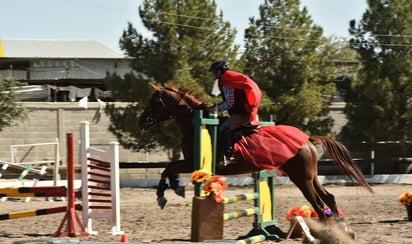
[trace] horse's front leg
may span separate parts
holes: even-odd
[[[193,167],[191,164],[187,164],[185,160],[180,160],[178,161],[170,162],[161,175],[161,178],[158,185],[157,190],[157,201],[159,206],[163,209],[168,201],[164,196],[169,184],[166,183],[166,179],[169,179],[170,186],[174,191],[178,195],[184,197],[185,195],[184,187],[179,185],[179,181],[177,177],[178,173],[189,173],[193,171]]]
[[[174,175],[169,175],[168,179],[169,179],[170,186],[178,196],[185,197],[185,188],[184,186],[180,186],[179,183],[178,174],[172,174]]]
[[[164,196],[164,194],[168,186],[166,182],[166,178],[161,178],[158,184],[156,193],[157,195],[157,200],[158,204],[162,210],[164,208],[167,202],[167,200]]]

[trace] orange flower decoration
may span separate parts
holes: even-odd
[[[292,221],[294,217],[298,216],[307,217],[318,217],[318,215],[313,208],[310,207],[306,205],[304,205],[300,207],[294,207],[289,209],[286,215],[286,219],[289,221]],[[327,217],[331,217],[332,215],[332,211],[326,206],[324,210],[324,212]],[[342,218],[344,217],[343,211],[340,209],[338,209],[339,216]]]
[[[401,196],[400,194],[399,200],[402,205],[407,205],[412,204],[412,192],[410,191],[406,191],[408,192],[404,192]]]
[[[301,207],[293,207],[295,208],[290,208],[287,213],[286,215],[286,219],[289,221],[292,221],[294,217],[299,216],[303,216],[303,214],[300,208]]]
[[[301,210],[303,215],[301,216],[306,217],[311,217],[312,212],[311,207],[308,206],[308,205],[304,205],[300,208]]]
[[[289,209],[289,210],[286,215],[286,219],[291,222],[293,218],[297,216],[308,217],[317,217],[317,215],[315,211],[313,209],[306,205],[304,205],[300,207],[296,207]]]
[[[191,177],[191,181],[194,183],[200,183],[211,179],[211,175],[207,170],[199,169],[201,170],[197,170],[193,172],[192,171]]]
[[[223,201],[223,190],[227,188],[227,184],[223,177],[219,175],[214,175],[216,176],[212,176],[208,182],[203,186],[203,190],[207,193],[211,194],[216,202],[219,203]]]

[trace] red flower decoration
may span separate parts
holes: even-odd
[[[219,175],[214,175],[216,176],[212,176],[208,182],[203,186],[203,190],[207,193],[211,194],[216,202],[219,203],[223,201],[223,190],[227,188],[227,184],[223,177]]]
[[[288,221],[292,221],[294,217],[298,216],[307,217],[315,217],[315,218],[319,217],[315,210],[306,205],[304,205],[300,207],[294,207],[288,210],[287,215],[286,213],[286,218]],[[329,207],[326,206],[324,210],[326,216],[331,217],[332,215],[332,213]],[[343,211],[340,209],[338,209],[339,216],[342,218],[344,217]]]

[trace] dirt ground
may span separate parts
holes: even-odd
[[[407,221],[407,215],[405,207],[399,204],[398,198],[404,191],[412,190],[412,185],[386,184],[388,185],[374,185],[375,196],[358,187],[328,185],[327,189],[334,194],[339,207],[344,213],[348,227],[354,231],[355,235],[354,243],[412,243],[412,222]],[[154,188],[121,188],[121,228],[127,234],[129,242],[138,241],[145,241],[152,243],[181,243],[190,241],[191,217],[191,205],[193,194],[193,187],[186,186],[186,198],[176,197],[172,191],[168,191],[166,195],[169,201],[165,209],[161,210],[157,206]],[[52,238],[53,234],[58,228],[64,214],[58,214],[0,221],[0,243],[12,243],[16,241],[22,241],[14,243],[23,243],[28,240],[54,240],[63,238]],[[280,228],[286,233],[291,224],[285,219],[285,215],[289,208],[302,205],[307,203],[296,187],[288,185],[276,186],[276,213]],[[49,202],[42,198],[33,198],[29,204],[17,199],[0,202],[2,213],[32,209],[46,208],[65,205],[67,202]],[[93,220],[94,230],[100,231],[98,236],[92,236],[71,238],[72,241],[109,242],[120,242],[121,236],[111,236],[110,223],[106,220]],[[236,220],[225,221],[224,239],[231,240],[247,233],[252,227],[253,217],[247,217]],[[225,192],[226,196],[253,191],[251,187],[229,187]],[[302,243],[303,239],[280,240],[280,243]],[[237,204],[239,208],[251,206],[251,202]],[[269,240],[263,243],[271,243]]]

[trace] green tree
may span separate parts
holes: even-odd
[[[178,70],[187,69],[193,79],[204,87],[211,88],[210,81],[207,70],[212,62],[219,59],[227,60],[235,63],[238,46],[234,45],[234,40],[236,31],[230,27],[230,23],[223,20],[223,13],[217,14],[217,7],[215,1],[194,0],[184,1],[158,0],[145,0],[139,10],[140,16],[147,30],[153,33],[153,38],[143,38],[133,26],[129,23],[128,29],[124,32],[120,44],[127,54],[134,58],[134,68],[161,83],[167,82],[174,78]],[[183,80],[174,80],[174,82],[180,82],[184,84]]]
[[[333,120],[327,116],[327,108],[336,90],[334,80],[335,71],[333,66],[327,64],[329,56],[336,51],[323,36],[322,28],[314,24],[306,8],[300,8],[300,0],[266,0],[259,8],[259,18],[250,18],[250,24],[245,33],[246,49],[244,56],[246,62],[245,71],[255,79],[270,101],[262,106],[262,113],[274,113],[277,123],[293,125],[312,133],[329,133]]]
[[[208,73],[208,68],[213,61],[223,59],[235,64],[238,46],[234,45],[235,31],[228,22],[224,21],[222,12],[218,13],[215,1],[205,0],[174,1],[170,0],[145,0],[139,8],[139,13],[145,27],[152,33],[152,37],[143,37],[133,25],[129,23],[120,40],[120,45],[125,54],[133,58],[133,69],[148,78],[136,80],[137,79],[108,79],[108,83],[116,94],[116,99],[120,101],[126,101],[139,104],[120,108],[113,105],[108,107],[107,111],[112,120],[111,130],[115,132],[121,143],[128,148],[139,150],[146,144],[146,150],[160,145],[166,148],[180,148],[175,139],[180,137],[172,123],[164,123],[148,132],[152,136],[151,143],[147,143],[145,136],[136,131],[136,120],[142,109],[141,104],[146,104],[148,97],[153,92],[147,91],[148,83],[152,82],[162,84],[168,82],[178,86],[185,86],[196,92],[205,94],[206,102],[211,102],[206,95],[211,90],[213,83]],[[137,93],[129,87],[143,87],[144,94]],[[129,138],[128,143],[122,143],[122,138]],[[129,119],[121,119],[121,116],[129,116]]]
[[[350,121],[344,130],[345,138],[368,140],[400,140],[412,138],[412,47],[412,2],[408,0],[368,0],[368,7],[359,23],[354,20],[350,21],[351,46],[356,50],[360,58],[361,66],[356,79],[352,79],[346,95],[347,107],[346,112]]]
[[[143,150],[149,150],[157,145],[153,137],[147,135],[140,130],[137,126],[138,112],[144,108],[144,104],[138,101],[144,101],[149,99],[150,91],[149,87],[147,84],[147,80],[144,76],[131,73],[122,78],[114,74],[108,74],[106,78],[106,84],[108,89],[112,91],[112,100],[120,102],[124,102],[124,104],[116,106],[114,103],[108,103],[105,109],[106,112],[109,116],[111,122],[109,128],[109,129],[118,139],[120,144],[125,147],[136,151]]]
[[[18,102],[18,98],[15,92],[15,89],[23,84],[12,77],[8,77],[8,78],[0,80],[0,131],[7,127],[14,126],[16,122],[23,120],[27,117],[27,110]]]

